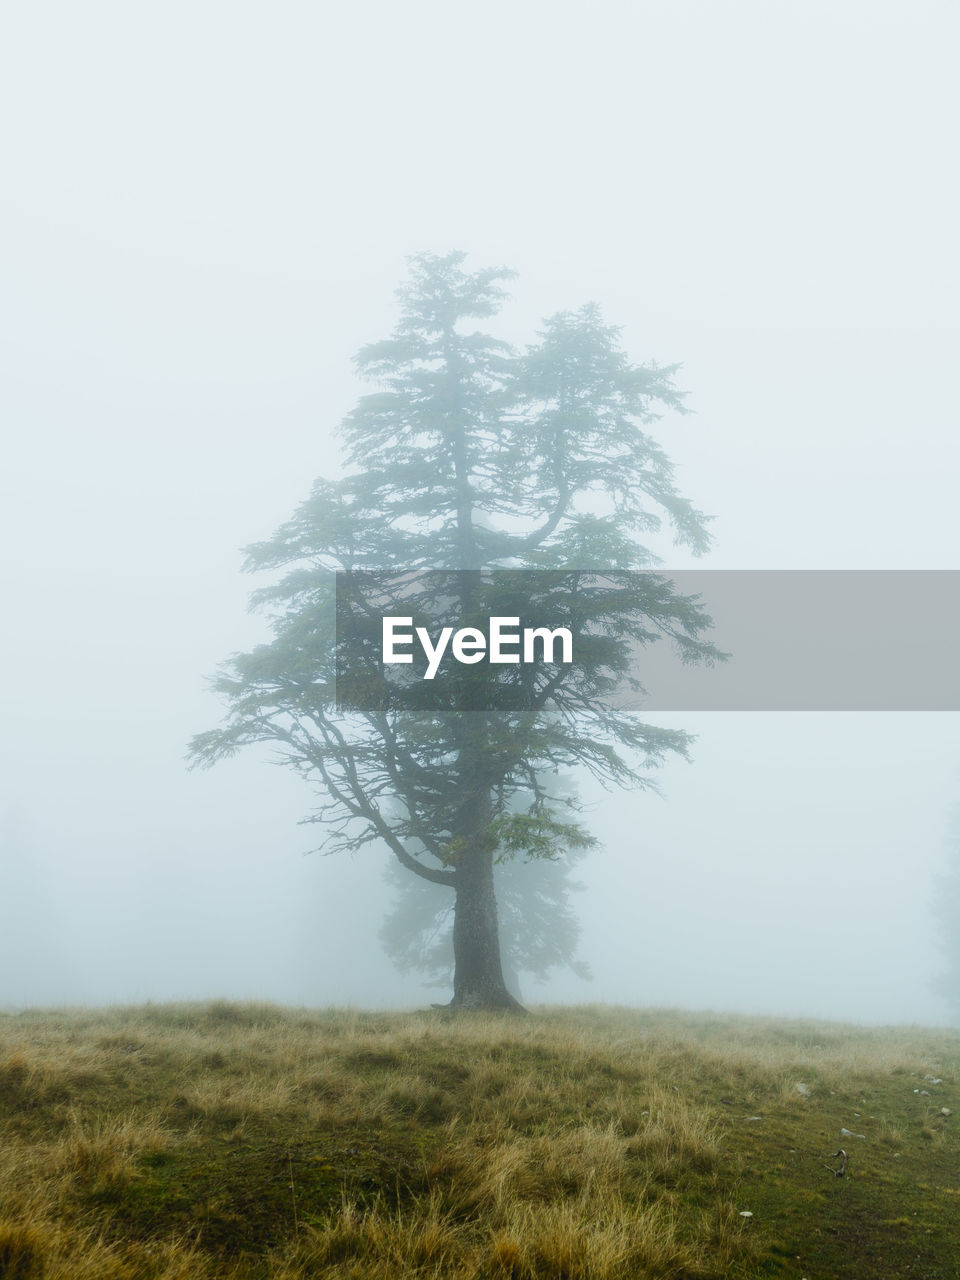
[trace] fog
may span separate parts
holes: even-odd
[[[956,8],[945,3],[524,3],[67,5],[11,4],[0,21],[3,218],[2,704],[0,1006],[228,997],[414,1008],[440,996],[393,969],[376,936],[390,898],[378,849],[336,859],[311,855],[310,788],[255,749],[206,773],[186,771],[186,742],[223,714],[206,681],[223,659],[267,636],[265,620],[249,613],[240,547],[271,535],[321,475],[338,472],[336,425],[364,389],[350,367],[356,349],[389,333],[408,254],[463,248],[471,268],[503,263],[518,270],[513,300],[489,327],[517,344],[533,339],[540,317],[596,299],[635,359],[677,363],[692,415],[666,415],[655,434],[678,465],[681,489],[714,517],[714,551],[696,563],[664,539],[651,545],[675,569],[958,569],[955,349],[957,345]],[[944,1022],[948,1010],[930,986],[941,964],[933,912],[948,810],[960,797],[960,718],[954,713],[665,713],[656,720],[698,734],[692,760],[659,771],[660,795],[582,790],[601,847],[578,867],[581,950],[596,976],[524,985],[525,999],[666,1005],[889,1022]]]

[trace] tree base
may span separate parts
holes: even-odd
[[[483,994],[472,992],[459,996],[454,996],[448,1004],[431,1004],[432,1009],[447,1012],[508,1012],[525,1016],[529,1016],[529,1011],[507,991],[491,994]]]

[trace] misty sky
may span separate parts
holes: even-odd
[[[352,353],[389,332],[408,253],[466,249],[472,268],[502,262],[520,272],[496,332],[522,344],[549,313],[596,299],[634,357],[677,363],[694,415],[665,418],[655,432],[678,465],[682,490],[716,518],[710,568],[960,569],[958,543],[956,53],[960,19],[953,4],[845,0],[594,3],[118,4],[12,1],[0,16],[3,417],[0,850],[0,1005],[233,996],[298,1002],[414,1005],[438,996],[393,973],[375,938],[386,901],[376,850],[339,861],[304,856],[316,833],[296,825],[312,799],[304,785],[256,752],[204,774],[185,772],[186,741],[222,714],[205,681],[223,658],[265,637],[264,622],[248,614],[239,547],[270,535],[321,474],[337,470],[335,425],[365,388],[352,375]],[[661,773],[662,796],[584,792],[604,848],[580,867],[583,952],[597,976],[525,989],[526,998],[604,1000],[893,1021],[939,1021],[946,1011],[928,986],[939,962],[932,913],[948,808],[960,799],[960,718],[955,714],[755,714],[657,717],[699,734],[692,766],[674,762]],[[666,542],[654,545],[670,568],[691,565]]]

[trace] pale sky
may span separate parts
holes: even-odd
[[[656,429],[694,502],[716,515],[710,568],[960,568],[956,491],[960,459],[954,369],[957,342],[956,7],[946,3],[777,2],[487,3],[52,3],[12,0],[0,16],[2,408],[6,441],[0,487],[3,558],[0,1005],[248,995],[302,1003],[416,1004],[438,997],[392,972],[375,939],[384,904],[373,850],[350,861],[309,858],[308,789],[255,754],[205,774],[184,772],[185,742],[221,714],[205,683],[219,661],[263,636],[263,622],[248,615],[239,547],[267,536],[337,461],[334,428],[360,392],[349,358],[389,331],[407,254],[463,248],[476,267],[503,262],[520,272],[497,331],[522,344],[553,311],[596,299],[636,360],[678,361],[693,413]],[[693,764],[665,770],[662,798],[622,794],[603,799],[593,818],[606,847],[582,867],[583,954],[597,973],[592,985],[560,977],[542,996],[911,1022],[946,1016],[928,984],[939,963],[930,911],[948,807],[960,797],[960,724],[955,714],[834,716],[757,714],[672,717],[701,735]],[[669,567],[690,562],[661,545]]]

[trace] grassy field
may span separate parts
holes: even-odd
[[[939,1030],[867,1030],[824,1024],[597,1008],[546,1010],[528,1018],[304,1011],[215,1003],[0,1015],[0,1274],[6,1280],[94,1280],[336,1277],[561,1280],[667,1277],[937,1278],[960,1277],[960,1035]],[[850,1157],[845,1177],[834,1176],[842,1146]]]

